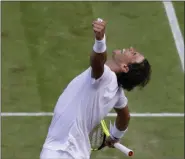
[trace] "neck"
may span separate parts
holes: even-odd
[[[106,61],[106,65],[114,72],[116,73],[120,72],[120,68],[117,63],[114,63],[116,62],[111,59]]]

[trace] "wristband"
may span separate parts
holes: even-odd
[[[95,53],[104,53],[106,50],[107,49],[106,44],[106,38],[104,34],[104,38],[101,40],[96,40],[95,38],[95,42],[93,48],[93,49]]]
[[[127,130],[121,131],[116,128],[115,122],[113,128],[111,125],[110,131],[111,137],[114,139],[118,139],[122,138],[128,129],[129,128],[125,129]]]

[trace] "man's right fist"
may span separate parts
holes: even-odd
[[[102,40],[104,37],[105,32],[106,22],[98,18],[98,19],[93,22],[92,24],[96,39],[98,40]]]

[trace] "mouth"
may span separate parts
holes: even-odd
[[[121,54],[125,53],[126,49],[120,49],[122,50],[117,50],[112,52],[113,55],[120,54]],[[120,51],[120,52],[119,53],[119,51]]]

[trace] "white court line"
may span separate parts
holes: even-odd
[[[173,35],[173,37],[175,41],[176,46],[181,62],[183,70],[184,70],[184,42],[183,38],[178,22],[176,15],[175,10],[171,1],[163,1],[164,6],[168,19]]]
[[[9,117],[13,116],[15,117],[15,116],[19,117],[23,117],[32,116],[30,117],[37,116],[51,116],[54,114],[51,112],[2,112],[1,115],[3,117]],[[184,113],[131,113],[131,116],[134,117],[184,117]],[[116,113],[109,113],[108,116],[111,117],[116,117]]]

